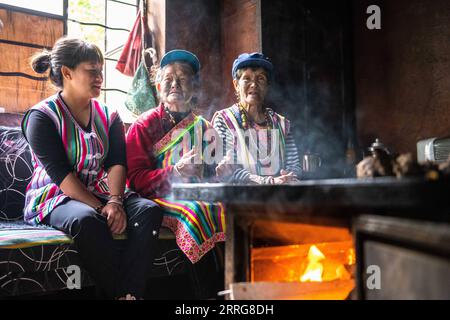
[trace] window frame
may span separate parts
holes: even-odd
[[[128,6],[134,7],[136,10],[136,15],[144,2],[143,0],[133,0],[134,4],[118,0],[104,0],[105,5],[104,20],[104,24],[73,19],[68,16],[68,6],[67,9],[67,14],[65,22],[66,26],[69,22],[76,23],[82,25],[90,25],[98,27],[104,29],[104,57],[105,61],[104,72],[104,79],[103,86],[101,90],[103,96],[102,98],[103,102],[108,103],[108,92],[118,92],[123,95],[127,95],[129,93],[122,88],[110,87],[107,84],[109,75],[107,71],[107,64],[112,63],[117,63],[118,59],[111,58],[111,56],[122,51],[123,48],[126,43],[124,43],[118,47],[107,51],[108,43],[108,30],[118,31],[122,31],[130,33],[131,29],[124,28],[112,26],[108,22],[108,3],[112,2],[123,5]],[[120,114],[120,110],[115,106]]]

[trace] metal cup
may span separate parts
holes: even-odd
[[[303,157],[303,171],[306,172],[315,172],[321,165],[321,159],[318,155],[312,154],[305,154]]]

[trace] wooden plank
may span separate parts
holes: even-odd
[[[4,28],[0,34],[0,39],[22,42],[46,46],[51,48],[56,40],[63,35],[63,31],[64,25],[62,21],[44,17],[25,14],[23,13],[9,11],[5,9],[0,9],[0,18],[3,22]]]
[[[337,281],[324,282],[292,283],[278,283],[270,282],[248,283],[235,283],[231,285],[231,299],[234,300],[343,300],[347,298],[354,287],[354,280],[339,280]]]
[[[34,72],[31,67],[30,61],[32,56],[36,53],[41,51],[40,49],[0,43],[0,56],[5,58],[0,65],[0,72],[22,72],[33,76],[40,77],[45,76]]]
[[[48,47],[52,47],[55,41],[63,35],[63,22],[59,20],[16,12],[9,11],[5,9],[0,9],[0,19],[4,22],[4,27],[0,35],[0,39],[10,41],[28,43],[34,45],[39,45]],[[57,92],[48,82],[38,81],[18,76],[0,76],[0,89],[2,93],[0,96],[0,107],[4,108],[5,112],[14,113],[22,113],[43,99]],[[0,43],[0,56],[2,59],[0,66],[0,72],[17,72],[36,77],[45,77],[46,75],[36,74],[30,66],[30,59],[33,54],[41,50],[40,49],[6,43]]]
[[[6,112],[15,113],[23,113],[38,102],[55,93],[57,91],[52,88],[48,82],[37,81],[19,77],[0,77],[0,90],[2,94],[0,96],[0,107],[4,108]]]

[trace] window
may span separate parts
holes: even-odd
[[[69,0],[68,9],[68,35],[78,37],[92,42],[98,45],[105,54],[104,77],[105,75],[104,86],[101,98],[108,106],[111,110],[117,110],[125,122],[133,122],[135,118],[126,108],[124,103],[126,98],[126,94],[130,87],[132,82],[132,77],[125,76],[115,69],[116,64],[133,25],[139,8],[139,0],[124,0],[120,1],[112,0]]]
[[[9,6],[15,10],[39,14],[57,16],[65,21],[65,31],[67,35],[80,38],[95,43],[101,48],[105,55],[104,78],[102,93],[99,99],[106,103],[111,110],[117,110],[125,122],[133,122],[136,118],[125,108],[125,100],[133,79],[120,73],[115,68],[123,47],[129,36],[129,32],[134,24],[139,7],[139,0],[24,0],[0,0],[0,4]]]

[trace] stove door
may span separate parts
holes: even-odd
[[[450,224],[374,216],[359,216],[353,225],[356,245],[357,267],[357,288],[356,293],[358,298],[371,300],[386,299],[450,299]]]

